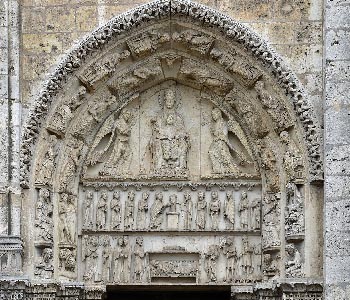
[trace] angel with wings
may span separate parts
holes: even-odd
[[[92,165],[98,162],[105,160],[103,168],[99,172],[100,175],[124,175],[129,173],[130,165],[133,153],[130,144],[131,129],[135,122],[133,114],[128,109],[124,109],[119,115],[117,119],[112,115],[108,118],[98,134],[98,137],[93,145],[93,149],[96,149],[103,137],[110,133],[112,133],[106,146],[100,151],[95,150],[90,159],[90,164]]]
[[[210,146],[209,151],[209,156],[212,163],[212,169],[214,173],[219,174],[233,174],[237,175],[241,172],[239,168],[235,161],[236,159],[242,164],[248,163],[243,153],[233,147],[229,140],[228,135],[228,124],[224,119],[221,112],[217,107],[212,110],[212,117],[213,121],[212,123],[211,132],[213,136],[213,140]]]

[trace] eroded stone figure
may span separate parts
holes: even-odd
[[[59,205],[59,226],[58,224],[59,232],[59,239],[60,243],[67,243],[73,245],[75,244],[76,212],[75,196],[66,193],[62,193],[60,198]]]
[[[211,128],[211,132],[213,136],[213,140],[210,146],[209,151],[209,155],[212,165],[212,169],[213,173],[218,174],[227,174],[236,175],[240,174],[239,166],[235,163],[235,159],[240,162],[244,162],[245,160],[237,150],[233,146],[230,142],[228,136],[228,130],[227,123],[224,119],[221,112],[217,107],[212,110],[212,115],[213,123]]]
[[[108,198],[107,193],[106,191],[102,191],[99,198],[97,205],[96,214],[96,221],[97,229],[100,230],[104,230],[106,229],[107,213],[107,202]]]
[[[93,192],[91,191],[87,191],[86,194],[84,206],[85,206],[84,217],[84,223],[83,228],[86,230],[91,230],[93,227],[93,213],[94,205],[93,196]]]
[[[269,194],[271,193],[265,195],[263,199],[264,203],[263,208],[263,248],[271,248],[280,246],[281,242],[280,241],[279,234],[280,228],[279,223],[280,221],[278,217],[279,215],[279,203],[280,195],[279,193],[275,194]]]
[[[209,203],[209,213],[211,220],[211,229],[214,230],[218,230],[219,228],[219,215],[221,207],[221,204],[218,196],[218,192],[217,191],[213,191],[211,194],[211,200]]]
[[[120,114],[118,118],[115,122],[111,137],[108,143],[103,152],[107,152],[111,147],[111,152],[107,160],[104,164],[104,168],[100,171],[100,175],[125,175],[129,174],[130,168],[130,164],[133,156],[132,149],[130,146],[130,137],[132,125],[132,121],[133,117],[129,110],[125,109]]]
[[[145,262],[146,255],[144,251],[143,241],[143,237],[136,237],[136,240],[135,245],[133,250],[134,258],[134,278],[135,282],[143,282],[143,279],[146,267]]]
[[[226,282],[232,282],[234,278],[238,271],[238,255],[237,250],[234,244],[233,238],[229,237],[227,237],[223,246],[222,245],[223,250],[223,253],[226,257]]]
[[[240,219],[240,228],[243,230],[248,230],[249,228],[249,202],[248,197],[246,191],[242,191],[239,206],[239,210],[238,208]]]
[[[53,250],[50,248],[44,248],[42,251],[39,262],[35,265],[34,275],[36,275],[44,279],[48,279],[52,278],[54,270],[53,263]]]
[[[62,275],[66,277],[66,278],[73,279],[75,275],[74,275],[76,268],[76,254],[74,249],[72,248],[64,248],[64,247],[59,249],[59,263],[60,275]]]
[[[146,228],[147,212],[148,214],[149,205],[148,207],[149,192],[144,192],[143,191],[142,196],[138,203],[137,210],[137,228],[140,230],[145,230]]]
[[[184,224],[184,229],[187,230],[191,230],[192,228],[193,209],[193,203],[191,199],[191,194],[187,191],[185,191],[184,196],[184,201],[183,201],[181,209],[182,209]]]
[[[303,161],[302,156],[299,150],[291,139],[289,133],[286,131],[282,131],[280,135],[280,137],[281,141],[284,146],[284,148],[283,163],[287,178],[286,179],[287,182],[294,182],[295,180],[303,177]]]
[[[203,230],[204,230],[206,225],[207,211],[207,203],[205,197],[205,193],[201,191],[199,191],[198,194],[197,203],[197,207],[196,224],[198,229]]]
[[[285,230],[287,236],[294,235],[300,235],[304,234],[305,226],[303,201],[302,196],[296,185],[292,182],[288,182],[286,188],[287,202],[285,214]]]
[[[69,102],[65,103],[58,108],[54,115],[52,120],[49,125],[49,129],[59,134],[63,134],[66,130],[67,126],[73,117],[76,110],[83,102],[85,99],[86,92],[86,88],[84,86],[80,86],[76,95],[71,98]]]
[[[261,211],[261,203],[259,198],[256,198],[251,202],[250,207],[250,212],[251,212],[250,216],[251,224],[251,228],[252,230],[256,230],[260,229]]]
[[[66,146],[64,150],[65,163],[60,171],[62,175],[60,179],[60,191],[72,192],[74,190],[75,176],[76,171],[79,163],[80,156],[80,152],[83,142],[71,137],[68,141]]]
[[[206,254],[205,253],[206,262],[206,266],[207,280],[210,282],[216,282],[217,280],[217,263],[219,256],[219,246],[217,245],[210,245]]]
[[[278,264],[277,262],[270,253],[267,253],[263,255],[263,262],[262,266],[263,274],[267,279],[270,278],[275,278],[278,273]]]
[[[100,273],[102,274],[102,278],[104,282],[109,282],[111,278],[112,268],[112,262],[111,249],[109,237],[102,237],[101,245],[102,244],[103,245],[102,254],[102,269]]]
[[[288,112],[283,105],[281,105],[279,101],[271,96],[265,88],[265,84],[261,79],[255,83],[255,89],[258,93],[258,97],[260,100],[263,106],[270,115],[273,121],[278,132],[285,129],[291,127],[292,123],[291,117]]]
[[[164,217],[164,211],[167,206],[163,202],[163,195],[161,192],[157,192],[155,196],[155,199],[151,207],[150,214],[150,228],[153,229],[159,230],[161,227],[163,223]]]
[[[235,205],[233,196],[232,192],[227,192],[226,195],[226,200],[224,208],[224,218],[226,219],[227,229],[234,229],[235,221]]]
[[[279,178],[278,173],[279,175],[276,165],[276,157],[272,150],[268,147],[265,140],[262,139],[257,141],[257,151],[260,157],[261,161],[261,168],[265,171],[266,185],[266,190],[270,192],[277,192],[279,188]]]
[[[248,275],[252,274],[254,269],[253,266],[252,256],[254,251],[253,247],[251,246],[250,245],[247,237],[243,237],[242,240],[242,263],[241,268],[242,266],[242,271],[243,275]]]
[[[113,196],[110,203],[111,215],[111,226],[110,224],[111,230],[119,230],[121,229],[122,209],[120,198],[120,193],[119,191],[115,191],[113,194]]]
[[[120,282],[121,280],[121,273],[123,264],[122,263],[123,259],[122,254],[122,249],[124,244],[124,240],[123,237],[118,237],[116,243],[116,244],[112,251],[113,267],[114,265],[113,272],[113,282]]]
[[[44,188],[40,189],[37,202],[36,203],[36,207],[35,226],[37,229],[37,241],[48,242],[53,242],[53,221],[52,217],[53,211],[53,205],[50,198],[50,191]]]
[[[55,161],[56,153],[55,149],[57,141],[57,137],[54,135],[50,135],[49,140],[49,146],[46,152],[43,160],[38,170],[37,176],[36,179],[36,183],[39,184],[47,185],[51,184],[53,172],[55,168]]]
[[[187,158],[190,145],[189,135],[186,131],[183,117],[177,112],[176,103],[176,95],[174,89],[167,89],[164,94],[164,102],[162,110],[156,118],[151,120],[152,128],[152,136],[150,146],[152,157],[152,172],[157,176],[186,176],[188,168],[187,163]]]
[[[287,256],[286,258],[287,260],[285,264],[286,270],[286,276],[289,277],[295,278],[296,277],[303,277],[303,267],[301,255],[299,251],[295,246],[294,244],[290,244],[286,245],[286,252]]]
[[[95,281],[98,274],[97,273],[97,269],[98,263],[97,265],[98,254],[97,252],[99,244],[98,237],[96,236],[84,236],[83,239],[83,251],[82,256],[83,260],[85,263],[85,271],[83,276],[84,280],[89,281]]]
[[[130,278],[131,257],[131,250],[129,242],[129,238],[127,236],[123,236],[123,243],[120,250],[120,254],[118,262],[119,262],[120,280],[122,282],[128,282]]]
[[[134,227],[134,219],[135,201],[135,193],[132,191],[130,191],[129,190],[127,199],[125,203],[124,223],[124,229],[127,230],[132,230]]]

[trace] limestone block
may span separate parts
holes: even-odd
[[[328,8],[327,12],[331,17],[327,20],[326,25],[326,30],[332,30],[341,28],[344,29],[349,28],[350,30],[350,22],[349,18],[350,12],[350,6],[333,6],[329,8]]]
[[[348,283],[350,280],[350,256],[342,256],[338,257],[326,257],[325,259],[325,263],[327,267],[327,273],[324,275],[326,276],[325,281],[326,284],[336,283],[342,285],[340,284]]]
[[[322,43],[323,36],[322,33],[322,22],[302,22],[298,24],[293,23],[294,29],[295,35],[296,33],[296,37],[295,39],[297,43],[320,44]]]
[[[8,55],[8,49],[6,48],[0,48],[0,75],[4,75],[8,74]]]
[[[45,8],[41,7],[32,7],[28,8],[23,8],[21,11],[21,17],[22,19],[21,24],[23,32],[24,33],[32,33],[36,32],[43,31],[46,29],[45,16],[46,13]]]
[[[326,201],[330,201],[341,198],[345,198],[349,195],[350,191],[350,179],[346,176],[327,176],[325,179],[325,187]]]
[[[333,81],[350,80],[350,61],[343,60],[341,61],[328,61],[327,59],[326,63],[325,72],[325,78],[331,85]],[[326,54],[328,56],[327,51]],[[328,59],[328,57],[325,58]]]
[[[237,20],[245,21],[262,20],[266,20],[271,18],[272,12],[273,1],[266,1],[252,0],[246,1],[242,0],[238,1],[222,0],[224,1],[218,1],[217,5],[217,9],[227,14],[233,18]]]
[[[350,121],[348,113],[348,109],[344,107],[344,108],[341,107],[336,109],[330,108],[326,110],[325,121],[325,139],[327,144],[347,144],[350,137],[350,133],[347,129],[350,124]]]
[[[322,70],[322,61],[323,57],[322,54],[323,52],[321,43],[317,45],[298,45],[293,47],[291,54],[291,62],[294,66],[294,71],[297,73],[314,72],[318,72]]]
[[[95,6],[81,6],[76,9],[76,22],[77,30],[80,31],[90,31],[94,29],[97,25],[98,18],[97,17],[97,7]]]
[[[326,153],[325,158],[325,172],[327,172],[327,175],[349,175],[350,173],[350,145],[340,145],[338,146],[329,147],[329,148]]]
[[[348,50],[350,46],[350,30],[337,29],[335,30],[330,30],[326,32],[326,43],[325,48],[326,46],[327,59],[333,60],[340,59],[350,59],[350,54]]]
[[[58,33],[54,33],[50,34],[23,34],[23,49],[28,52],[26,53],[33,54],[38,54],[43,52],[46,53],[50,53],[60,51],[62,50],[62,44],[61,37],[62,35]]]
[[[326,85],[325,96],[325,107],[337,107],[342,106],[347,107],[350,103],[350,97],[347,95],[350,95],[350,82],[346,81],[344,82],[339,82],[336,84],[328,84]]]
[[[46,16],[47,30],[50,32],[70,32],[75,30],[76,28],[75,17],[74,11],[68,7],[62,6],[57,6],[55,7],[50,7],[46,9]]]

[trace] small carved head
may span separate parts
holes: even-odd
[[[123,241],[124,245],[128,245],[129,241],[129,240],[128,236],[124,236],[123,239]]]
[[[163,199],[163,194],[161,192],[157,192],[159,193],[156,193],[156,200],[162,201]]]
[[[218,195],[217,191],[212,191],[211,195],[212,197],[212,201],[216,201],[218,199]]]
[[[147,200],[149,197],[149,192],[143,192],[142,194],[142,198],[143,200]]]
[[[287,253],[291,256],[294,255],[294,254],[296,250],[293,244],[289,244],[285,246],[287,247],[285,248]]]
[[[50,248],[45,248],[43,251],[42,255],[43,259],[43,261],[47,263],[48,262],[50,262],[53,257],[53,250]]]
[[[230,246],[233,245],[233,238],[231,237],[227,237],[226,240],[226,244]]]
[[[78,96],[83,96],[86,92],[86,88],[84,86],[80,86],[78,92]]]
[[[242,191],[241,196],[242,199],[246,199],[247,197],[247,192],[246,191]]]
[[[50,195],[50,193],[48,189],[40,189],[39,193],[39,197],[45,200],[49,200],[48,199]]]
[[[119,237],[121,238],[118,238],[118,245],[121,246],[124,244],[124,240],[123,237]]]
[[[260,80],[256,82],[255,87],[256,91],[260,92],[261,91],[264,89],[264,82]]]
[[[143,244],[143,238],[139,236],[140,237],[136,237],[136,244],[138,244],[140,246],[144,245]]]
[[[282,143],[285,144],[289,144],[290,140],[289,133],[286,131],[282,131],[280,134],[280,138]]]
[[[172,196],[171,194],[169,200],[171,204],[175,204],[177,200],[177,195],[176,194],[172,194]]]
[[[124,109],[121,113],[121,115],[126,122],[130,120],[131,116],[131,112],[127,109]]]
[[[102,191],[101,195],[101,199],[106,200],[107,200],[107,192],[106,191]]]
[[[134,201],[135,195],[134,191],[129,191],[128,196],[128,198],[130,201]]]
[[[189,201],[191,198],[191,194],[187,191],[185,191],[184,194],[184,199],[185,201]]]
[[[265,264],[268,265],[272,262],[272,258],[271,254],[266,253],[266,254],[263,255],[264,261]]]
[[[93,192],[91,191],[87,191],[86,198],[90,200],[93,198]]]
[[[205,195],[203,191],[199,191],[198,194],[198,200],[201,201],[205,199]]]
[[[120,192],[119,191],[115,191],[113,194],[113,198],[116,199],[120,199]]]
[[[211,115],[214,121],[216,121],[222,118],[221,111],[221,110],[216,107],[217,108],[215,108],[211,111]]]

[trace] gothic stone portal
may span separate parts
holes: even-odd
[[[40,280],[79,281],[89,285],[151,285],[170,284],[251,286],[274,280],[301,280],[320,273],[319,254],[322,248],[311,251],[304,246],[318,240],[317,222],[305,222],[315,219],[315,211],[306,207],[315,200],[317,193],[311,193],[310,182],[319,178],[321,172],[317,125],[314,121],[311,108],[290,78],[278,81],[267,67],[268,50],[259,61],[248,48],[255,47],[253,41],[245,48],[238,32],[232,40],[216,27],[197,23],[197,17],[184,14],[181,9],[192,11],[194,3],[172,1],[172,19],[168,17],[163,1],[130,13],[131,19],[147,15],[153,10],[160,14],[139,26],[124,32],[126,17],[113,20],[97,35],[83,43],[69,58],[59,76],[66,76],[64,84],[49,86],[56,92],[44,93],[39,103],[52,103],[40,130],[34,126],[37,109],[33,111],[24,139],[23,156],[36,141],[33,162],[23,164],[23,183],[28,189],[28,197],[34,199],[35,207],[29,209],[34,221],[28,225],[27,245],[32,245],[35,263],[32,277]],[[213,19],[233,30],[244,29],[218,21],[223,16],[217,15]],[[104,38],[105,44],[98,46],[95,42],[109,32],[113,32]],[[196,12],[210,13],[203,6],[196,6]],[[275,60],[272,67],[281,66]],[[26,177],[31,169],[31,180]]]

